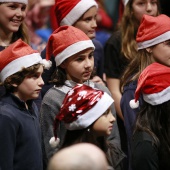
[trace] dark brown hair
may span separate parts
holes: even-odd
[[[24,68],[20,71],[6,78],[6,79],[3,84],[7,91],[10,92],[14,92],[15,90],[15,86],[14,88],[13,84],[20,85],[26,77],[33,76],[37,71],[41,65],[42,64],[36,64],[27,68]]]

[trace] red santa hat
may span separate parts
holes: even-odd
[[[143,100],[152,105],[158,105],[170,100],[170,78],[169,80],[170,74],[170,67],[157,63],[154,63],[145,68],[139,77],[136,91],[135,92],[135,99],[130,101],[130,107],[133,108],[137,108],[139,104],[138,101],[140,94],[144,95],[143,96]]]
[[[56,117],[55,119],[54,128],[54,135],[55,136],[50,139],[50,145],[55,148],[58,144],[59,140],[57,137],[57,129],[60,121],[64,122],[67,129],[70,130],[77,130],[84,129],[88,127],[94,122],[102,115],[104,114],[111,105],[113,103],[113,99],[106,93],[100,90],[92,88],[89,86],[81,84],[78,84],[67,93],[64,100],[59,113]]]
[[[73,25],[87,10],[94,6],[98,7],[97,2],[96,4],[95,0],[56,0],[55,6],[55,10],[57,19],[58,25]]]
[[[42,60],[42,59],[38,51],[34,50],[27,44],[20,39],[19,39],[8,47],[2,51],[0,53],[0,78],[1,82],[4,82],[6,78],[12,75],[17,72],[22,70],[22,68],[26,68],[31,66],[35,64],[41,63],[46,67],[44,68],[48,68],[51,66],[51,62],[49,61],[48,63],[46,60]]]
[[[28,0],[0,0],[0,3],[6,3],[11,2],[15,2],[19,3],[28,4]]]
[[[138,46],[138,50],[153,46],[154,45],[155,45],[170,39],[170,18],[167,16],[162,14],[156,17],[151,16],[147,15],[144,15],[141,22],[140,26],[139,26],[137,34],[136,39]]]
[[[91,48],[95,49],[95,48],[92,42],[86,34],[79,29],[76,28],[72,26],[61,26],[53,32],[49,38],[46,49],[46,59],[49,60],[52,54],[55,58],[56,66],[58,66],[66,59],[75,54],[88,48]]]

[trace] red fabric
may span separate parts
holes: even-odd
[[[61,22],[63,18],[65,18],[66,15],[81,1],[79,0],[56,0],[55,7],[55,14],[57,17],[57,24],[60,25],[60,21]]]
[[[170,78],[169,80],[170,74],[170,67],[168,67],[164,65],[158,63],[154,63],[145,68],[139,77],[138,82],[137,88],[135,94],[135,101],[137,101],[138,100],[141,93],[148,94],[158,93],[162,91],[168,87],[170,86]]]
[[[61,26],[53,32],[49,38],[47,45],[46,52],[46,59],[49,60],[51,56],[51,55],[55,56],[60,53],[64,50],[69,46],[76,43],[77,42],[86,40],[90,40],[89,39],[85,33],[78,29],[72,26]],[[63,38],[63,37],[67,37],[68,38]]]
[[[140,25],[138,29],[137,36],[136,35],[136,40],[139,44],[139,42],[143,42],[149,40],[150,40],[157,37],[158,36],[168,31],[170,31],[170,18],[168,16],[161,14],[163,15],[160,15],[156,17],[151,16],[147,15],[144,15]]]
[[[78,117],[85,114],[93,107],[98,103],[99,99],[101,99],[104,93],[103,91],[96,89],[90,88],[92,87],[85,85],[79,84],[77,85],[67,93],[63,102],[59,113],[56,117],[54,123],[54,134],[55,138],[57,138],[57,134],[56,132],[60,121],[62,121],[66,123],[71,123],[78,119]]]
[[[50,10],[50,22],[52,30],[52,31],[56,30],[59,26],[58,26],[55,12],[55,6],[52,6]]]
[[[7,65],[14,60],[15,60],[24,56],[29,55],[34,53],[38,53],[38,51],[34,50],[27,44],[20,39],[18,40],[8,47],[2,51],[0,53],[0,70],[1,72],[3,68]],[[23,49],[24,47],[24,51]]]
[[[97,29],[104,28],[108,29],[112,29],[113,25],[113,23],[111,19],[108,15],[104,9],[100,8],[99,7],[98,14],[101,18],[101,20],[99,21]]]
[[[84,85],[78,84],[80,85],[76,85],[73,89],[68,92],[64,100],[60,111],[58,115],[57,114],[57,119],[64,121],[66,123],[70,123],[76,120],[77,120],[78,116],[80,116],[87,113],[94,105],[96,105],[101,98],[104,93],[103,91],[91,88],[90,86]]]
[[[119,5],[119,17],[118,22],[119,24],[121,20],[123,15],[124,9],[124,5],[122,1],[123,0],[120,0]]]

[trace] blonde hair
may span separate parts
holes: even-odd
[[[22,40],[28,44],[29,44],[29,40],[27,27],[26,26],[24,22],[25,21],[23,21],[19,28],[17,32],[14,32],[10,43],[12,43],[21,38]],[[7,2],[0,2],[0,5],[5,3]]]
[[[126,68],[121,78],[121,90],[122,90],[124,86],[132,81],[137,80],[140,74],[146,66],[147,66],[153,62],[152,59],[151,54],[150,54],[145,50],[146,49],[137,51],[137,47],[136,38],[137,31],[140,23],[139,22],[133,15],[133,11],[132,4],[133,4],[135,0],[129,0],[125,8],[124,12],[120,25],[120,29],[122,34],[121,37],[122,40],[121,49],[122,47],[121,51],[122,53],[129,62],[129,64]],[[161,10],[160,9],[160,4],[159,0],[157,1],[158,11],[157,15],[159,15]]]
[[[120,81],[121,87],[121,91],[123,91],[123,87],[133,81],[138,80],[139,76],[144,69],[149,65],[154,62],[153,58],[152,53],[149,53],[146,49],[142,49],[137,52],[136,57],[134,57],[127,67],[121,79],[121,83]]]
[[[129,60],[133,59],[136,56],[137,52],[136,36],[139,25],[140,24],[138,20],[134,17],[133,12],[133,7],[132,9],[133,2],[136,0],[129,0],[124,10],[124,11],[120,25],[120,29],[122,34],[121,36],[122,40],[121,45],[122,48],[121,51],[125,57]],[[157,15],[161,14],[160,13],[160,5],[159,0],[157,1],[158,11]]]

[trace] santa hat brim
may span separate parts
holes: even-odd
[[[150,40],[149,40],[142,42],[137,43],[138,47],[138,50],[153,46],[160,43],[170,39],[170,31],[166,32],[158,36],[157,37]]]
[[[28,4],[28,0],[0,0],[0,3],[4,3],[13,2],[19,3]]]
[[[65,124],[67,129],[70,130],[75,130],[87,128],[89,126],[94,122],[102,115],[104,114],[114,101],[105,91],[102,97],[97,103],[97,104],[84,114],[78,117],[78,119],[71,123],[67,124]]]
[[[143,94],[143,99],[148,103],[152,105],[158,105],[170,100],[170,86],[160,92],[155,93],[151,94]]]
[[[83,40],[85,41],[80,41],[69,46],[60,53],[55,56],[56,66],[58,66],[65,60],[71,56],[72,56],[77,53],[81,51],[86,49],[91,48],[95,49],[94,45],[91,40]]]
[[[87,0],[81,0],[68,14],[64,17],[60,23],[60,26],[65,25],[73,25],[87,10],[94,6],[98,7],[97,3],[93,0],[88,0],[88,3]]]
[[[0,74],[1,80],[1,82],[4,82],[6,78],[22,70],[22,68],[26,68],[32,66],[32,65],[40,63],[42,60],[42,59],[39,53],[32,53],[34,54],[26,55],[24,56],[16,59],[11,62],[3,68]]]

